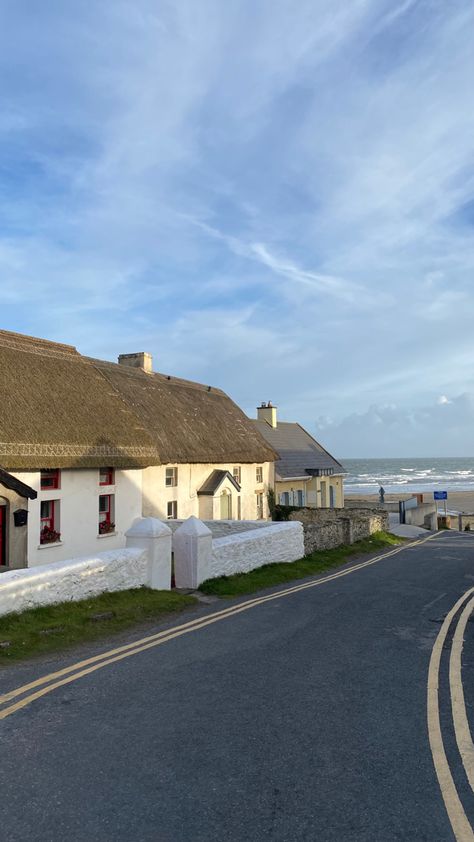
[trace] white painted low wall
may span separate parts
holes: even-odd
[[[299,522],[283,522],[273,524],[261,529],[254,529],[250,531],[232,534],[224,537],[214,539],[212,543],[212,555],[210,567],[210,578],[249,571],[267,564],[283,562],[291,562],[302,558],[305,554],[303,525]]]
[[[76,601],[99,595],[104,592],[118,591],[142,586],[148,583],[149,573],[149,557],[146,550],[135,548],[112,550],[90,557],[57,562],[47,565],[7,572],[0,575],[0,616],[10,613],[61,602]]]

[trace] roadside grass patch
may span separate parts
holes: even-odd
[[[13,661],[64,649],[82,642],[92,641],[146,621],[160,619],[167,614],[180,611],[198,602],[194,597],[170,591],[158,591],[143,587],[124,591],[105,593],[93,598],[76,602],[68,602],[50,606],[44,606],[18,613],[0,617],[0,662]]]
[[[323,551],[317,551],[308,556],[294,562],[268,564],[247,573],[242,573],[210,579],[200,585],[199,590],[204,593],[226,598],[250,593],[276,585],[319,574],[331,568],[343,565],[352,557],[369,554],[405,543],[405,539],[387,532],[375,532],[371,537],[358,541],[351,545],[343,545],[337,548]]]

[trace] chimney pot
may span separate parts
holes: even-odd
[[[257,408],[257,417],[259,421],[264,421],[269,424],[273,428],[277,428],[277,407],[273,405],[271,401],[268,401],[268,405],[263,401],[261,406]]]

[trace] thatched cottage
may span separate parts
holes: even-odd
[[[51,562],[124,546],[124,533],[137,515],[152,515],[162,518],[183,518],[194,515],[207,519],[268,517],[266,493],[273,484],[273,464],[277,454],[235,403],[221,390],[153,372],[150,354],[121,355],[117,364],[86,358],[73,347],[0,330],[0,566],[21,567]]]
[[[315,439],[299,423],[279,421],[277,407],[268,402],[257,408],[257,419],[253,423],[260,434],[278,454],[278,459],[275,464],[275,491],[276,501],[282,505],[301,506],[315,508],[344,507],[344,491],[343,480],[345,471],[342,465]]]

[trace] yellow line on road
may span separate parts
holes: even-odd
[[[442,652],[452,620],[467,598],[474,592],[472,587],[460,598],[446,616],[432,650],[429,666],[427,696],[427,713],[429,740],[436,773],[448,816],[457,842],[474,842],[474,834],[465,812],[454,783],[448,763],[441,732],[439,705],[439,672]]]
[[[449,677],[453,720],[456,739],[466,773],[472,790],[474,791],[474,746],[471,735],[466,710],[462,678],[462,669],[461,660],[465,631],[468,620],[474,609],[474,597],[468,603],[464,609],[457,625],[453,640],[450,660]]]
[[[44,676],[9,692],[0,697],[0,704],[5,704],[31,690],[36,691],[0,711],[0,719],[4,719],[50,692],[127,657],[134,655],[191,632],[199,630],[219,621],[236,615],[262,604],[309,589],[313,588],[346,576],[406,550],[420,545],[435,537],[435,533],[424,539],[403,546],[325,577],[288,588],[262,597],[258,597],[166,630],[78,662],[62,669]],[[39,687],[43,689],[34,690]]]

